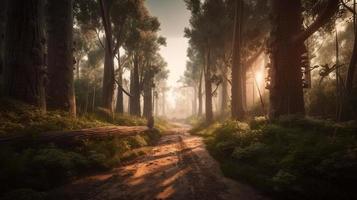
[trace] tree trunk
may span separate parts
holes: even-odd
[[[197,87],[195,84],[193,87],[193,92],[192,107],[192,115],[195,116],[197,115],[197,95],[198,97],[197,92]]]
[[[166,116],[166,92],[164,89],[162,96],[162,115],[165,116]]]
[[[75,103],[73,77],[74,77],[73,66],[74,62],[73,51],[73,0],[63,0],[61,1],[49,1],[48,4],[49,13],[48,22],[48,74],[49,82],[47,86],[47,100],[48,106],[52,109],[57,109],[67,111],[76,116],[76,107]]]
[[[45,109],[44,80],[44,64],[45,40],[44,35],[43,4],[42,0],[13,0],[9,1],[8,20],[6,34],[5,48],[6,48],[5,56],[4,77],[4,93],[5,95]]]
[[[208,49],[207,52],[206,57],[206,61],[205,66],[206,64],[205,77],[205,103],[206,107],[205,111],[206,115],[206,123],[211,123],[213,120],[212,96],[212,92],[211,73],[211,66],[210,49]]]
[[[143,116],[148,119],[152,117],[153,115],[153,110],[152,106],[153,100],[152,95],[153,77],[152,72],[147,72],[145,73],[144,82],[144,103]]]
[[[228,80],[224,78],[223,77],[222,84],[221,101],[221,114],[224,115],[226,114],[228,107]],[[223,76],[226,77],[227,75],[227,66],[223,66],[223,68],[222,72],[224,73]]]
[[[203,97],[202,88],[203,70],[201,70],[199,83],[198,88],[198,116],[202,116],[203,112]]]
[[[76,62],[76,78],[79,79],[80,79],[80,60],[79,58]]]
[[[270,39],[271,43],[270,49],[271,53],[270,58],[271,62],[270,77],[270,108],[269,117],[274,118],[281,116],[279,115],[300,114],[304,114],[305,112],[304,106],[303,89],[302,76],[303,76],[301,67],[302,65],[302,54],[304,47],[304,42],[292,43],[294,36],[299,35],[302,31],[302,13],[301,0],[293,0],[289,1],[281,0],[272,0],[272,22],[273,26]]]
[[[94,85],[93,92],[92,106],[92,112],[96,111],[95,110],[95,104],[96,100],[95,102],[96,98],[96,88]]]
[[[139,59],[137,55],[135,55],[134,58],[134,69],[132,70],[130,86],[131,87],[131,91],[130,92],[132,96],[130,98],[130,114],[133,115],[137,116],[141,116],[140,99],[140,89],[139,70]]]
[[[247,109],[247,66],[245,66],[242,62],[242,77],[241,75],[242,81],[242,94],[243,110],[246,111]]]
[[[155,104],[154,103],[155,107],[154,110],[155,108],[155,116],[159,116],[159,106],[158,108],[159,102],[159,95],[157,91],[156,91],[154,96],[155,102],[154,100]]]
[[[342,100],[339,119],[344,121],[349,120],[352,118],[356,111],[353,107],[354,103],[353,102],[353,85],[356,74],[357,60],[357,29],[356,24],[357,20],[356,15],[356,8],[355,10],[356,4],[356,0],[354,0],[353,3],[353,8],[354,14],[353,12],[354,39],[354,43],[349,65],[347,73],[346,82],[346,93]]]
[[[243,120],[245,114],[243,104],[243,78],[242,80],[243,73],[241,61],[241,50],[242,46],[241,37],[242,28],[243,4],[243,0],[237,0],[236,2],[235,15],[235,19],[233,45],[233,53],[232,76],[232,89],[231,110],[232,118],[238,120]]]
[[[116,112],[122,114],[124,113],[124,100],[122,88],[118,85],[117,90],[117,99]],[[120,60],[120,53],[118,49],[118,60],[117,58],[118,64],[118,84],[123,85],[123,71]]]
[[[110,12],[110,7],[111,5],[109,0],[100,0],[102,20],[104,25],[106,39],[105,52],[104,72],[103,79],[103,84],[102,103],[102,107],[103,107],[113,112],[113,103],[115,86],[114,67],[114,57],[113,46],[112,29],[110,15],[109,10]]]
[[[4,46],[5,32],[6,28],[7,10],[7,0],[3,0],[2,5],[0,8],[0,82],[2,83],[1,77],[3,69],[4,63]],[[1,96],[1,92],[0,90],[0,94]],[[0,85],[1,86],[1,83]],[[1,88],[0,89],[1,91]]]

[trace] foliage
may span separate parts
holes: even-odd
[[[61,130],[70,130],[103,126],[109,125],[108,123],[102,122],[94,118],[85,116],[76,118],[72,117],[67,113],[58,111],[49,111],[46,113],[44,113],[35,107],[20,102],[7,99],[0,99],[0,121],[2,122],[0,125],[0,135],[11,134],[35,134],[48,131]]]
[[[333,122],[306,118],[293,117],[289,116],[269,123],[263,117],[252,120],[249,124],[232,121],[225,122],[214,129],[213,134],[211,128],[206,132],[208,148],[212,154],[221,162],[221,167],[226,175],[249,183],[272,195],[276,198],[287,199],[353,199],[357,198],[353,184],[357,179],[357,153],[356,149],[357,141],[356,137],[357,127],[356,122],[342,123],[338,124]]]
[[[80,146],[62,149],[52,145],[40,146],[33,146],[29,144],[13,147],[2,145],[0,151],[0,193],[5,194],[4,198],[11,199],[41,199],[44,194],[35,191],[46,191],[92,171],[105,170],[111,169],[119,164],[123,161],[129,160],[144,154],[149,150],[148,146],[152,145],[160,138],[160,131],[155,129],[147,131],[139,135],[122,138],[113,137],[99,140],[95,139],[82,141]],[[73,118],[64,113],[56,111],[51,111],[44,113],[32,106],[8,99],[2,99],[0,108],[1,126],[0,128],[2,136],[8,135],[25,134],[33,134],[34,139],[36,139],[36,134],[47,131],[69,130],[112,125],[146,125],[146,120],[140,118],[115,114],[114,120],[106,118],[109,113],[102,109],[102,113],[88,114],[84,116]]]
[[[28,148],[21,150],[16,150],[6,147],[1,147],[0,152],[0,159],[5,162],[0,163],[0,191],[3,193],[10,191],[6,196],[16,195],[17,189],[26,188],[36,191],[45,191],[65,183],[77,177],[93,171],[104,170],[108,170],[116,166],[122,162],[132,159],[145,154],[151,149],[146,147],[154,144],[160,136],[160,132],[156,130],[152,130],[141,134],[120,139],[115,137],[101,140],[89,140],[83,141],[82,145],[74,149],[61,149],[51,145],[43,147]],[[23,193],[21,189],[20,191],[18,195]]]

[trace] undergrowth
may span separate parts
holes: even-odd
[[[24,191],[24,187],[28,191],[43,193],[55,187],[59,186],[79,177],[95,171],[103,171],[108,170],[125,162],[133,159],[139,156],[144,155],[151,149],[150,146],[154,144],[160,137],[160,132],[156,130],[151,130],[139,135],[122,138],[109,138],[102,140],[87,140],[82,142],[82,145],[72,149],[62,149],[52,145],[29,148],[18,150],[7,147],[0,147],[0,160],[2,161],[0,165],[0,193],[5,194],[5,197],[9,195],[15,195],[15,191],[19,191],[20,196]]]
[[[14,199],[19,200],[26,199],[47,199],[47,192],[54,188],[67,183],[82,176],[95,172],[109,170],[119,165],[145,154],[150,150],[152,145],[160,138],[160,130],[159,129],[149,130],[139,135],[122,138],[113,137],[102,139],[98,139],[84,140],[78,145],[74,147],[63,149],[50,144],[36,146],[28,144],[19,146],[13,145],[0,145],[0,199]],[[63,112],[55,111],[49,111],[44,113],[32,106],[19,102],[2,98],[0,102],[0,136],[3,137],[16,135],[31,134],[35,140],[37,134],[50,131],[73,130],[87,128],[116,125],[133,126],[146,126],[146,120],[142,118],[116,114],[114,117],[109,115],[105,110],[99,108],[97,112],[74,118]],[[162,120],[158,124],[163,129],[167,126],[166,122]]]
[[[331,121],[317,120],[308,118],[284,117],[279,120],[268,122],[263,117],[252,120],[249,124],[233,121],[228,121],[221,124],[216,124],[204,129],[195,129],[196,133],[205,137],[209,151],[220,162],[223,172],[228,176],[248,183],[271,195],[276,199],[357,199],[357,194],[355,190],[355,183],[357,179],[357,127],[355,122],[343,123],[338,124]]]

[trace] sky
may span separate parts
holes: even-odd
[[[161,29],[160,34],[166,38],[167,42],[167,46],[161,48],[160,53],[164,58],[168,64],[168,68],[170,72],[168,79],[168,83],[169,87],[173,88],[179,84],[177,82],[183,74],[185,70],[186,61],[187,59],[186,55],[186,51],[188,46],[188,40],[184,36],[184,28],[189,26],[189,22],[190,14],[186,8],[185,4],[183,0],[146,0],[146,4],[152,16],[157,16],[161,24]],[[175,94],[172,90],[168,96],[171,103],[173,103],[175,98]]]

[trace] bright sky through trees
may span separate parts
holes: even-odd
[[[146,4],[152,15],[158,17],[161,24],[161,29],[160,34],[167,38],[167,47],[161,47],[160,52],[168,64],[168,68],[170,72],[168,79],[169,87],[173,88],[177,86],[177,82],[184,73],[187,58],[186,56],[186,52],[188,45],[188,40],[184,36],[183,32],[185,27],[189,26],[189,19],[190,15],[189,11],[185,7],[184,1],[178,0],[147,0]],[[176,98],[175,93],[171,90],[167,96],[170,104],[174,103]]]

